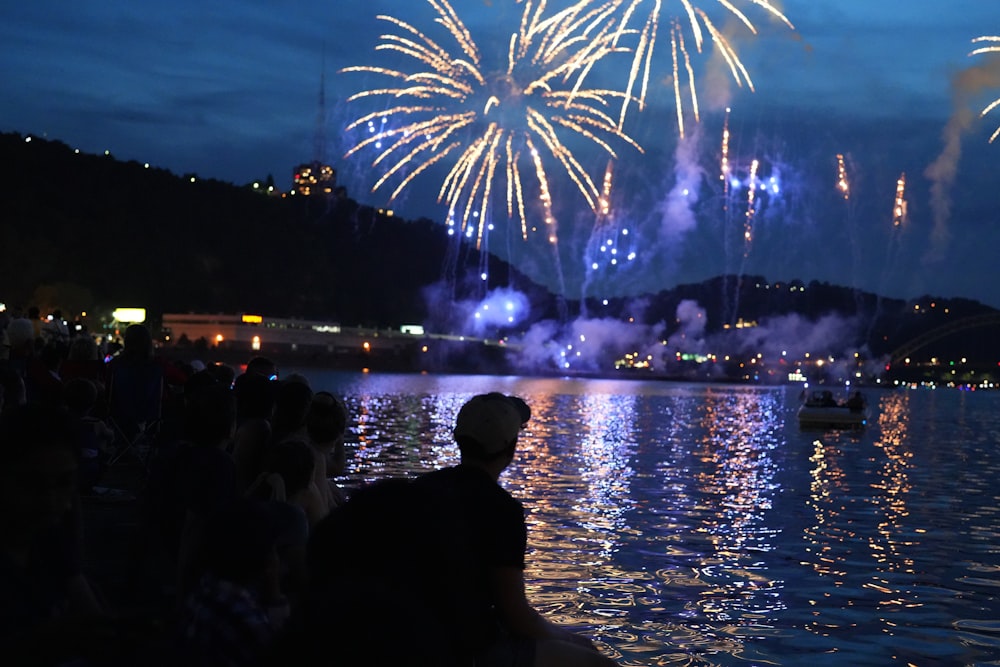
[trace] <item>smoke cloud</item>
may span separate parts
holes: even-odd
[[[661,214],[660,241],[668,246],[679,241],[685,233],[696,227],[697,221],[692,209],[697,202],[703,171],[698,162],[698,146],[702,129],[698,125],[691,134],[679,140],[675,153],[675,163],[674,167],[675,183],[666,198],[658,205]]]
[[[1000,87],[1000,58],[993,61],[965,69],[957,73],[952,79],[953,112],[942,133],[944,145],[942,152],[925,170],[925,175],[931,182],[931,207],[933,215],[933,226],[931,234],[931,246],[924,258],[925,263],[934,263],[943,259],[950,238],[949,225],[951,214],[951,188],[955,181],[962,152],[962,138],[973,126],[976,116],[972,109],[975,97],[985,89]]]
[[[479,336],[486,334],[492,335],[503,329],[508,329],[521,325],[530,314],[530,302],[525,294],[515,289],[503,287],[489,291],[482,299],[465,299],[455,298],[454,291],[447,283],[441,282],[424,289],[423,295],[428,307],[429,319],[424,323],[428,329],[434,331],[457,331],[463,334]]]
[[[547,369],[568,372],[611,372],[614,368],[614,361],[629,353],[638,353],[644,357],[658,353],[657,332],[663,324],[654,326],[634,323],[626,323],[616,319],[604,318],[579,318],[573,321],[563,324],[548,320],[535,324],[522,336],[511,341],[516,367],[523,372],[536,372]]]

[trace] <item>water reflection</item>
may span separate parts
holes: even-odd
[[[774,495],[781,490],[775,479],[776,465],[771,455],[779,442],[778,435],[783,427],[782,394],[775,392],[743,391],[737,392],[709,392],[701,409],[703,435],[696,450],[705,467],[695,475],[700,495],[707,500],[707,508],[698,531],[706,536],[709,545],[698,575],[711,587],[700,596],[699,611],[713,621],[767,622],[775,612],[784,608],[781,598],[782,581],[771,577],[762,555],[773,549],[773,540],[781,532],[768,519]]]
[[[920,544],[907,535],[908,499],[914,489],[909,479],[909,469],[913,456],[908,430],[910,411],[910,393],[893,393],[883,397],[879,406],[879,424],[881,436],[875,443],[875,447],[881,449],[884,457],[876,471],[878,480],[871,486],[879,492],[873,495],[874,504],[880,514],[876,533],[869,541],[872,557],[879,563],[881,571],[913,573],[912,548]]]
[[[560,623],[603,633],[617,627],[613,619],[624,617],[634,604],[628,589],[636,575],[618,570],[611,561],[623,538],[635,533],[626,520],[633,503],[629,481],[633,474],[631,460],[635,445],[633,426],[635,397],[604,394],[586,395],[530,395],[526,397],[532,405],[533,417],[523,438],[518,462],[507,473],[506,485],[516,496],[526,499],[529,526],[528,591],[533,601]],[[592,610],[589,619],[578,612],[582,605]]]
[[[1000,661],[1000,490],[994,480],[1000,465],[1000,417],[995,397],[946,393],[884,392],[873,402],[877,418],[862,432],[801,432],[794,420],[795,392],[752,388],[498,378],[389,380],[372,377],[346,386],[344,394],[352,417],[351,458],[343,482],[349,486],[384,476],[411,476],[458,460],[450,432],[460,405],[472,394],[497,388],[527,397],[535,415],[522,437],[519,458],[501,481],[529,510],[528,592],[534,604],[556,621],[587,632],[622,665],[851,664],[984,664]]]

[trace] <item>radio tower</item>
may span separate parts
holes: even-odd
[[[319,92],[319,105],[314,138],[314,150],[313,161],[319,164],[325,164],[326,152],[326,128],[327,120],[325,98],[325,40],[323,46],[321,70],[321,78]]]
[[[298,194],[306,197],[313,195],[327,197],[335,194],[336,184],[336,172],[326,161],[326,128],[327,122],[325,96],[325,44],[324,42],[319,95],[319,107],[314,138],[314,144],[312,162],[305,164],[301,164],[296,167],[293,174],[294,188],[293,194]]]

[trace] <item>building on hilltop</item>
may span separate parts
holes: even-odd
[[[334,194],[336,187],[336,171],[330,165],[317,161],[298,165],[293,172],[293,194],[308,196],[318,195],[327,196]]]
[[[314,141],[314,154],[311,162],[298,165],[293,171],[293,185],[292,194],[307,196],[318,196],[328,197],[338,193],[336,183],[336,171],[326,161],[326,135],[327,117],[325,97],[325,43],[324,45],[318,103],[318,110]]]

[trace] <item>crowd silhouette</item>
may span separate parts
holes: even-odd
[[[454,431],[462,463],[412,480],[384,479],[347,494],[333,481],[344,471],[349,417],[342,401],[296,374],[281,378],[274,362],[258,356],[239,369],[216,364],[182,363],[159,354],[145,325],[129,325],[120,346],[56,326],[44,327],[34,312],[0,320],[0,611],[0,653],[17,665],[231,665],[396,664],[419,665],[611,665],[589,639],[569,632],[534,612],[526,598],[523,575],[527,545],[523,506],[498,484],[498,476],[515,458],[518,433],[531,416],[523,400],[494,393],[475,397],[460,410]],[[95,543],[103,524],[125,511],[129,533],[111,547]]]

